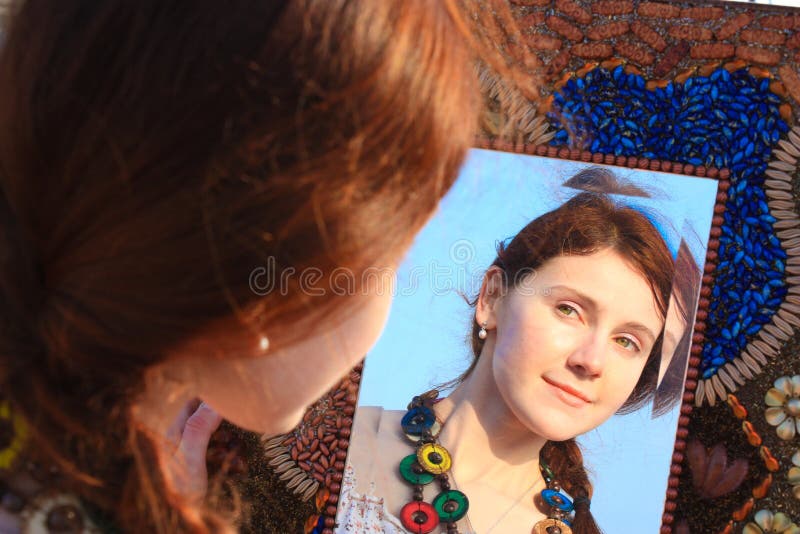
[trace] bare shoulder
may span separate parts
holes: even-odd
[[[381,406],[359,406],[356,411],[353,420],[353,434],[364,432],[368,434],[376,434],[378,430],[380,421],[384,410]]]

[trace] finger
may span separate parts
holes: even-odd
[[[167,441],[172,444],[174,448],[178,448],[183,431],[187,421],[192,414],[196,412],[202,402],[196,397],[185,404],[176,418],[168,428],[166,434]]]
[[[206,454],[211,435],[221,425],[222,417],[207,404],[201,403],[197,410],[188,418],[184,427],[178,452],[182,459],[186,468],[190,472],[195,472],[202,468],[203,473],[205,473]]]

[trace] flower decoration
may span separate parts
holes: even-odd
[[[800,448],[794,454],[791,459],[793,466],[789,470],[787,474],[788,481],[792,486],[793,494],[796,499],[800,500]]]
[[[793,439],[800,429],[800,375],[783,376],[774,381],[774,386],[765,394],[765,402],[768,407],[765,411],[766,421],[771,425],[777,427],[776,431],[779,438],[787,441]]]
[[[687,452],[687,458],[691,469],[694,488],[701,498],[712,499],[728,493],[737,489],[748,473],[749,466],[747,460],[739,458],[729,463],[725,446],[721,443],[716,444],[709,451],[700,441],[693,440],[688,443]]]
[[[742,534],[800,534],[800,527],[793,523],[790,518],[781,512],[775,513],[768,510],[759,510],[754,516],[753,521],[746,524],[742,530]]]
[[[25,443],[27,436],[27,428],[22,418],[12,412],[10,404],[7,400],[0,400],[0,470],[9,470],[14,466],[16,461],[19,457]]]

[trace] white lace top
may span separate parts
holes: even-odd
[[[384,420],[389,413],[378,407],[359,407],[354,419],[347,461],[339,498],[336,533],[373,533],[408,534],[398,517],[389,512],[385,505],[383,495],[379,495],[381,485],[386,483],[384,470],[380,466],[378,436],[392,424]]]
[[[375,496],[361,494],[356,492],[356,476],[354,470],[349,464],[345,470],[340,493],[336,533],[360,533],[368,534],[372,533],[405,534],[409,532],[403,528],[399,519],[386,510],[383,499]]]

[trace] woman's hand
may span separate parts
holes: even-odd
[[[204,499],[208,486],[208,474],[206,466],[206,455],[210,438],[220,425],[222,420],[221,416],[206,404],[195,399],[186,405],[169,429],[167,436],[174,448],[168,469],[175,491],[194,502],[199,502]]]

